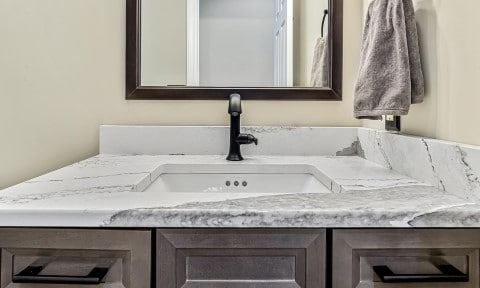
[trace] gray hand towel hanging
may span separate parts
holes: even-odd
[[[328,87],[329,83],[329,70],[328,47],[328,39],[325,35],[325,29],[326,19],[329,13],[328,10],[324,10],[324,15],[322,21],[321,32],[321,36],[316,40],[314,50],[314,57],[313,57],[311,73],[310,84],[313,87]]]
[[[328,87],[329,75],[329,70],[328,63],[329,65],[328,56],[328,39],[325,37],[319,37],[316,41],[314,51],[314,55],[312,63],[312,67],[310,83],[312,87]]]
[[[399,116],[408,114],[411,104],[424,102],[424,82],[421,65],[417,31],[413,4],[411,0],[373,0],[370,4],[366,20],[358,79],[355,87],[354,114],[356,118],[365,119],[381,119],[381,115],[392,115]]]

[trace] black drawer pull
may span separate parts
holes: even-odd
[[[391,283],[424,282],[469,282],[468,276],[460,271],[452,265],[439,265],[435,266],[444,274],[396,274],[391,271],[387,266],[374,266],[373,269],[383,282],[387,283]]]
[[[12,283],[33,283],[56,284],[80,284],[91,285],[100,284],[101,282],[108,272],[109,268],[102,268],[96,267],[92,269],[88,275],[84,276],[71,276],[49,275],[37,275],[45,268],[41,266],[29,266],[17,274],[12,277]]]

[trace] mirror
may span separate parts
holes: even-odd
[[[227,99],[230,92],[240,93],[246,99],[293,99],[341,100],[341,83],[342,25],[343,1],[339,0],[127,0],[127,99]]]

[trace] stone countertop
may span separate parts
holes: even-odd
[[[400,174],[357,156],[255,156],[244,161],[241,165],[258,164],[303,164],[315,166],[320,172],[319,180],[333,192],[325,194],[265,194],[243,193],[185,193],[141,192],[160,175],[160,167],[165,164],[213,164],[240,165],[236,163],[228,163],[223,156],[195,156],[173,155],[150,156],[142,155],[135,156],[102,154],[23,183],[0,191],[0,226],[33,227],[228,227],[244,228],[263,227],[294,228],[341,227],[480,227],[480,205]]]

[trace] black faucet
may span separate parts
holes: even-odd
[[[227,159],[229,161],[242,161],[243,159],[241,154],[240,145],[249,144],[253,144],[258,145],[258,140],[253,135],[249,134],[240,134],[240,116],[242,112],[241,103],[241,96],[238,94],[231,94],[230,96],[228,112],[231,116],[230,135],[230,146],[229,153]]]

